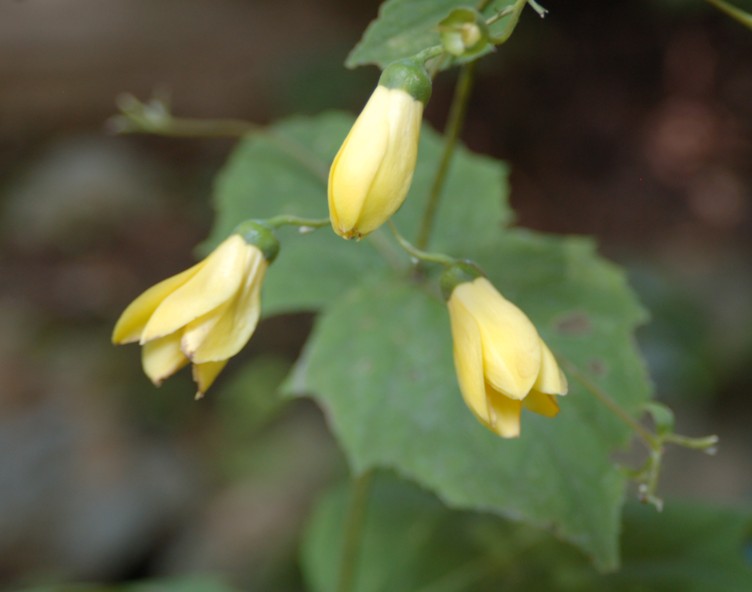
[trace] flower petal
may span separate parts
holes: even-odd
[[[227,359],[217,362],[212,362],[200,364],[194,364],[192,368],[193,379],[197,385],[196,399],[202,398],[208,389],[213,383],[227,363]]]
[[[151,341],[143,345],[142,354],[142,365],[145,373],[155,385],[159,385],[167,378],[184,366],[189,362],[180,349],[180,341],[178,335],[168,335],[168,336]]]
[[[499,435],[505,438],[512,438],[519,437],[520,433],[520,421],[522,401],[511,399],[494,390],[492,386],[487,384],[487,397],[489,413],[489,419],[488,426]]]
[[[483,423],[488,423],[489,417],[483,373],[483,363],[480,333],[474,318],[465,307],[463,303],[452,295],[447,304],[449,311],[453,341],[454,362],[459,385],[461,392],[466,404]]]
[[[246,282],[239,294],[231,301],[190,357],[194,363],[202,363],[223,360],[235,355],[244,347],[251,337],[256,327],[260,314],[260,291],[267,264],[259,251],[253,267],[248,272]]]
[[[554,396],[549,394],[542,393],[534,389],[522,402],[525,407],[531,411],[547,417],[555,417],[559,412],[559,406]]]
[[[415,99],[402,89],[390,89],[386,107],[387,147],[359,217],[359,231],[365,235],[376,229],[395,213],[405,200],[411,184],[417,160],[419,135],[423,108],[423,103]]]
[[[344,141],[333,162],[330,170],[328,188],[328,202],[333,229],[340,235],[349,238],[357,227],[363,205],[383,159],[388,143],[388,130],[386,106],[390,90],[377,86]]]
[[[153,313],[165,298],[192,278],[206,262],[202,261],[185,271],[164,280],[153,286],[144,292],[127,307],[118,320],[113,331],[112,340],[116,344],[133,342],[140,340],[143,330]]]
[[[205,263],[191,279],[164,299],[152,315],[143,331],[141,338],[142,343],[173,333],[195,319],[204,315],[231,299],[237,292],[244,280],[251,248],[239,235],[233,235],[226,240],[206,258]]]
[[[526,396],[532,387],[539,373],[541,358],[540,338],[534,326],[522,311],[504,298],[485,278],[480,277],[471,282],[461,284],[455,288],[452,297],[457,296],[476,319],[481,335],[485,377],[495,390],[511,398],[521,400]]]
[[[533,386],[534,389],[542,393],[560,395],[565,395],[568,390],[568,385],[566,377],[559,367],[554,356],[545,343],[541,339],[541,361],[539,374]]]
[[[192,321],[182,330],[181,345],[182,352],[190,359],[195,362],[194,355],[208,335],[220,320],[231,305],[234,299],[223,304],[202,316]]]

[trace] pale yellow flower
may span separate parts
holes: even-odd
[[[534,412],[550,417],[557,415],[559,408],[555,395],[564,395],[567,391],[567,382],[552,353],[540,337],[533,324],[522,311],[503,297],[486,278],[479,277],[455,285],[448,300],[454,345],[454,357],[459,386],[466,404],[483,424],[502,437],[510,438],[519,436],[521,411],[523,406]]]
[[[342,145],[331,166],[328,187],[328,200],[331,223],[335,232],[345,238],[361,238],[379,227],[397,211],[404,201],[410,187],[416,163],[421,122],[424,105],[430,95],[430,79],[421,65],[400,62],[389,66],[383,73],[379,83]]]
[[[189,363],[192,363],[193,376],[198,388],[197,397],[202,396],[214,381],[229,359],[240,351],[254,333],[260,314],[260,290],[268,264],[267,258],[259,247],[248,243],[240,234],[233,234],[215,249],[207,258],[185,271],[160,282],[143,293],[127,307],[117,322],[112,337],[113,344],[137,342],[142,346],[142,365],[147,376],[157,385]]]

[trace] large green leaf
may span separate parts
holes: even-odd
[[[297,117],[270,127],[268,133],[251,136],[240,143],[218,178],[215,191],[217,218],[206,248],[214,246],[231,232],[238,223],[248,218],[264,218],[282,214],[316,217],[327,216],[326,170],[353,122],[352,116],[333,112],[313,118]],[[384,267],[390,256],[399,263],[406,261],[401,253],[385,252],[386,258],[379,255],[379,249],[384,250],[384,231],[359,243],[347,242],[326,228],[305,235],[289,229],[281,231],[282,251],[268,273],[264,289],[264,314],[318,309],[356,282],[362,272]],[[478,247],[492,240],[501,225],[509,221],[511,215],[507,205],[506,167],[501,163],[459,148],[453,161],[444,192],[445,202],[439,210],[435,243],[439,247],[451,251],[466,247]],[[441,138],[428,127],[424,127],[419,150],[419,158],[410,195],[394,220],[410,237],[416,233],[442,147]],[[474,228],[472,233],[458,232],[456,228]],[[471,199],[474,208],[466,207]]]
[[[626,441],[629,432],[605,413],[599,403],[575,381],[558,417],[552,420],[526,413],[523,419],[523,434],[519,440],[502,440],[479,425],[461,401],[454,372],[446,307],[434,294],[408,279],[375,275],[345,294],[321,317],[289,388],[300,394],[310,393],[320,401],[356,473],[371,467],[388,467],[432,490],[450,506],[490,511],[540,527],[548,527],[589,553],[600,568],[614,568],[618,562],[618,531],[626,477],[611,461],[611,452]],[[511,232],[481,253],[493,280],[537,322],[558,353],[578,364],[591,362],[598,381],[629,410],[648,398],[649,389],[629,331],[643,316],[619,273],[595,256],[587,244],[579,240],[543,238],[531,233]]]
[[[362,536],[357,560],[354,592],[415,592],[419,590],[434,590],[430,585],[462,570],[465,565],[474,563],[484,551],[465,520],[470,514],[449,511],[436,498],[425,492],[398,480],[380,474],[374,481],[369,493]],[[301,554],[303,570],[310,592],[326,592],[335,590],[345,527],[345,509],[348,503],[348,488],[340,485],[321,498],[315,507],[304,535]],[[445,592],[464,590],[469,588],[441,588]]]
[[[443,509],[434,497],[403,482],[379,475],[370,491],[358,560],[354,592],[443,592],[486,591],[525,592],[542,589],[551,592],[638,592],[706,592],[710,590],[745,592],[752,589],[752,569],[743,555],[752,527],[750,513],[696,504],[669,501],[663,514],[635,503],[627,505],[624,519],[622,568],[616,573],[601,576],[580,555],[548,535],[491,516]],[[339,487],[322,498],[316,507],[303,541],[302,566],[311,592],[335,590],[344,528],[344,510],[347,506],[347,488]]]
[[[395,60],[412,56],[422,50],[440,43],[438,25],[454,8],[472,6],[477,3],[464,0],[388,0],[380,6],[378,18],[369,25],[362,38],[347,58],[346,65],[352,67],[368,64],[377,64],[383,69],[386,65]],[[517,16],[509,16],[493,24],[490,28],[493,35],[497,37],[507,37],[517,24]],[[483,12],[489,17],[505,8],[515,4],[515,0],[494,0]]]

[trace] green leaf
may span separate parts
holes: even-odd
[[[367,64],[375,64],[382,68],[396,60],[412,56],[426,48],[441,44],[438,24],[449,15],[452,10],[474,4],[465,0],[388,0],[381,5],[377,19],[370,24],[360,41],[351,52],[346,61],[346,66],[352,68]],[[519,12],[493,23],[489,28],[494,37],[507,38],[516,26]],[[489,17],[515,4],[515,0],[494,0],[483,12],[484,16]],[[452,63],[446,62],[446,67]]]
[[[624,564],[621,571],[604,579],[605,586],[597,588],[593,586],[593,591],[607,589],[616,592],[628,592],[639,589],[654,592],[705,592],[709,590],[722,590],[726,592],[744,592],[752,590],[752,567],[749,554],[752,531],[752,516],[749,512],[685,502],[675,502],[668,500],[663,513],[657,514],[644,506],[633,504],[627,505],[623,538]]]
[[[326,170],[353,123],[352,116],[340,113],[328,113],[314,118],[295,117],[271,127],[267,133],[251,136],[240,143],[218,178],[215,190],[216,222],[203,251],[220,243],[242,221],[249,218],[268,218],[282,213],[310,217],[327,216]],[[336,298],[341,292],[357,282],[363,273],[386,267],[388,259],[404,266],[408,260],[383,235],[384,229],[360,243],[346,242],[326,228],[302,236],[293,228],[280,231],[282,247],[265,280],[263,307],[265,315],[318,309]],[[438,213],[435,246],[450,251],[484,244],[492,240],[500,226],[511,219],[507,198],[506,166],[491,159],[475,155],[460,146],[451,167],[444,193],[445,199]],[[405,204],[395,217],[395,222],[407,236],[415,236],[442,148],[441,137],[424,125],[413,184]],[[471,197],[475,206],[469,209],[466,204]],[[457,232],[457,227],[473,230]]]
[[[380,477],[375,479],[369,494],[358,559],[354,591],[359,592],[414,592],[473,559],[469,541],[453,527],[453,516],[437,499],[418,489],[396,480]],[[340,555],[343,542],[344,516],[349,494],[348,488],[343,485],[333,490],[319,500],[309,521],[302,544],[302,565],[309,589],[313,592],[328,592],[336,589]]]
[[[745,592],[752,589],[752,568],[743,556],[752,532],[751,513],[671,500],[662,514],[637,503],[628,504],[624,515],[622,569],[606,576],[595,571],[581,554],[547,534],[488,515],[447,510],[426,492],[382,473],[375,478],[367,503],[356,573],[354,592],[466,592],[496,592],[502,585],[505,592],[544,590],[555,592],[638,592],[706,592],[710,590]],[[349,490],[342,485],[321,498],[315,507],[303,539],[302,568],[311,592],[335,590]]]
[[[355,472],[372,467],[391,468],[435,492],[444,501],[452,507],[489,511],[539,527],[553,530],[588,553],[600,568],[613,569],[618,563],[618,531],[626,477],[611,461],[611,452],[627,441],[630,433],[574,381],[557,419],[524,414],[521,439],[504,441],[479,425],[461,400],[454,371],[446,306],[433,294],[407,279],[374,276],[341,297],[320,319],[289,388],[315,397],[322,404]],[[587,371],[597,373],[595,380],[629,410],[635,410],[648,398],[649,388],[630,331],[644,315],[615,268],[597,258],[588,243],[580,240],[545,238],[532,233],[510,232],[478,254],[501,290],[531,316],[556,351]]]
[[[289,398],[281,396],[279,388],[285,376],[289,372],[291,363],[283,356],[268,354],[253,357],[228,378],[230,380],[220,383],[218,390],[212,396],[214,400],[214,412],[219,425],[220,438],[214,439],[219,448],[215,451],[216,465],[229,477],[235,479],[249,472],[257,459],[253,453],[259,446],[258,439],[259,431],[279,415],[289,402]]]

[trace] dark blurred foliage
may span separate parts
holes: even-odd
[[[222,572],[244,588],[297,589],[296,540],[316,492],[346,470],[319,412],[312,404],[270,399],[311,327],[307,315],[263,322],[248,351],[232,364],[208,399],[195,404],[188,376],[180,375],[156,391],[140,373],[137,348],[110,348],[109,332],[122,307],[148,285],[189,265],[210,224],[212,179],[232,147],[232,141],[107,136],[104,125],[122,91],[147,99],[153,91],[169,92],[177,115],[244,118],[259,122],[332,108],[358,109],[376,82],[376,69],[346,70],[340,64],[376,11],[378,2],[195,0],[0,0],[0,403],[0,589],[36,582],[79,580],[115,581],[194,572]],[[464,136],[470,147],[512,163],[512,199],[522,225],[552,232],[594,234],[604,253],[626,266],[654,321],[639,333],[660,397],[676,408],[679,430],[691,434],[719,432],[722,452],[714,459],[682,451],[668,454],[663,491],[728,501],[750,500],[749,390],[752,385],[752,202],[752,69],[752,33],[698,1],[549,2],[545,21],[526,13],[510,44],[482,62]],[[444,125],[454,74],[440,76],[426,118],[437,127]]]

